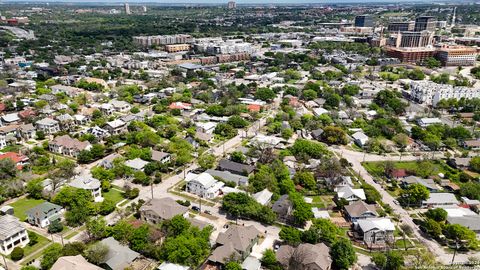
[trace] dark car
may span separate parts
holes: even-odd
[[[198,212],[200,212],[200,208],[197,206],[192,206],[192,210]]]

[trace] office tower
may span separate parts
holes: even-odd
[[[406,47],[410,48],[417,47],[425,47],[433,44],[433,32],[426,31],[416,32],[410,32],[406,31],[408,32],[402,32],[397,34],[395,47],[396,45],[397,49],[399,47]]]
[[[355,27],[374,27],[374,21],[372,17],[373,16],[367,15],[360,15],[355,17]]]
[[[142,6],[142,10],[144,14],[145,13],[147,12],[147,7],[146,6]]]
[[[228,4],[228,8],[231,9],[235,9],[236,7],[236,2],[234,1],[229,1]]]
[[[429,31],[434,32],[436,27],[436,21],[435,17],[429,16],[422,16],[416,18],[415,23],[414,31],[417,32],[423,31],[425,30]]]
[[[415,22],[413,21],[409,21],[411,22],[390,22],[388,25],[387,30],[390,32],[394,33],[399,32],[412,31],[414,30]]]
[[[125,3],[124,5],[125,13],[128,14],[126,15],[131,14],[130,8],[128,3]]]

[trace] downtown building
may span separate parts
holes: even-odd
[[[455,87],[451,85],[447,84],[438,84],[434,82],[430,81],[413,81],[410,85],[410,96],[412,100],[420,104],[436,107],[439,101],[445,99],[454,99],[458,100],[462,98],[469,100],[475,98],[480,98],[480,89],[465,87]]]
[[[401,32],[413,31],[415,26],[415,22],[414,21],[411,21],[407,22],[390,22],[387,27],[387,31],[392,33]]]
[[[478,54],[476,48],[465,46],[451,46],[448,45],[440,47],[437,51],[436,58],[441,62],[443,66],[475,66],[476,60]]]
[[[169,35],[147,36],[134,36],[133,38],[133,42],[138,45],[144,47],[149,47],[155,45],[161,45],[184,44],[188,44],[193,42],[193,39],[191,35],[182,34],[178,34],[176,35]]]

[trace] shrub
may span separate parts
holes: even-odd
[[[13,261],[17,261],[23,258],[24,254],[24,250],[20,247],[15,247],[12,252],[11,254],[11,258]]]

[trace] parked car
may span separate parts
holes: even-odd
[[[197,206],[192,206],[192,210],[198,212],[200,212],[200,208]]]

